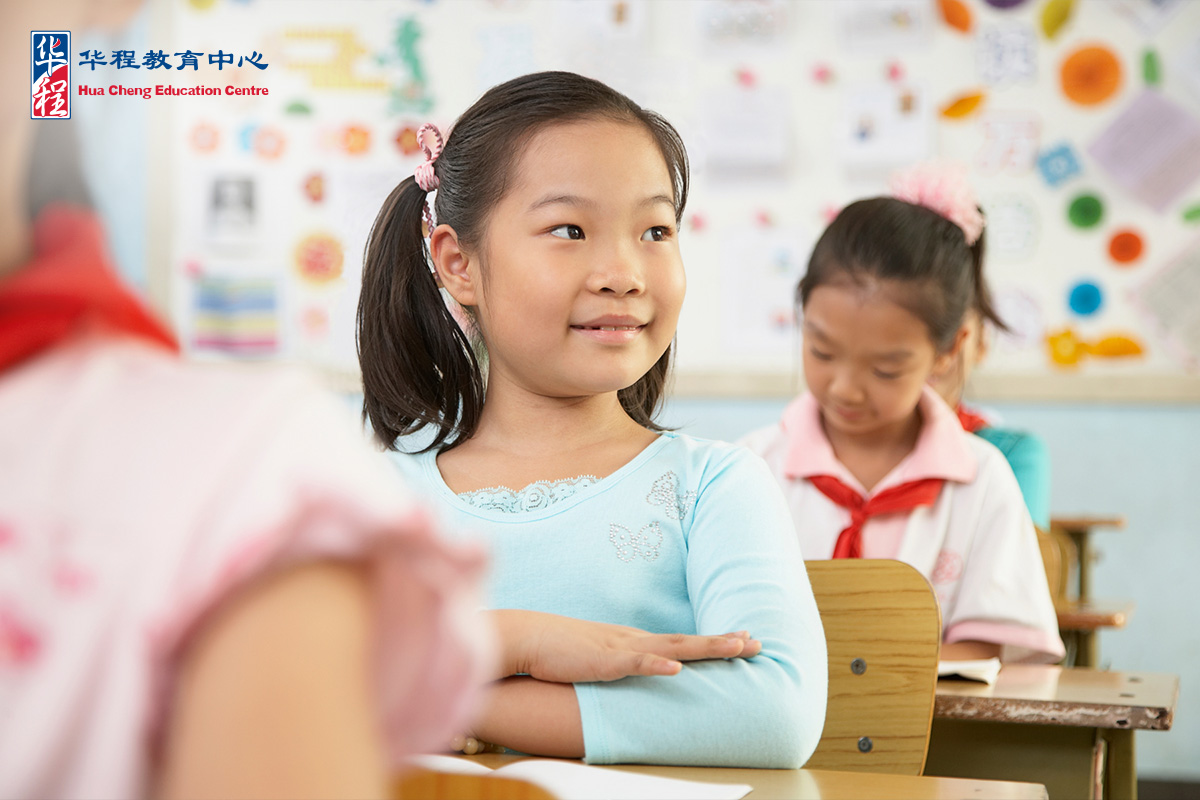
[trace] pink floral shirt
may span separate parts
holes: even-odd
[[[486,635],[475,627],[473,587],[483,562],[478,552],[440,543],[422,508],[383,457],[367,448],[348,410],[296,374],[186,365],[163,349],[129,338],[82,335],[0,374],[0,797],[138,797],[148,792],[182,650],[206,615],[234,589],[272,570],[316,559],[369,559],[377,565],[376,686],[381,728],[393,759],[440,741],[459,723],[485,668]]]

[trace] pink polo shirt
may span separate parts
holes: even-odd
[[[928,387],[918,403],[923,422],[915,448],[868,493],[834,453],[821,424],[819,408],[811,394],[805,392],[785,409],[780,423],[749,434],[740,442],[764,458],[784,491],[806,558],[831,558],[839,532],[850,523],[850,511],[828,500],[807,478],[821,474],[832,475],[868,498],[893,486],[920,479],[937,478],[946,481],[935,504],[908,511],[868,518],[862,530],[863,557],[899,559],[917,568],[931,582],[942,606],[944,642],[976,640],[1000,644],[1004,661],[1058,661],[1064,654],[1035,531],[1009,464],[993,445],[963,430],[953,411]]]

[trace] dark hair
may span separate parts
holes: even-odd
[[[410,176],[393,189],[375,220],[368,240],[357,317],[357,346],[364,387],[363,417],[370,422],[378,442],[394,450],[397,438],[435,425],[437,434],[422,451],[461,443],[475,434],[483,404],[485,388],[480,356],[445,304],[432,271],[421,219],[426,194]],[[666,120],[598,81],[568,72],[541,72],[520,77],[491,88],[457,120],[433,169],[439,181],[434,207],[437,223],[451,226],[464,246],[482,245],[490,212],[508,191],[516,165],[532,137],[546,126],[589,119],[605,119],[642,125],[656,141],[673,179],[675,220],[680,222],[688,194],[689,172],[685,148],[679,134]],[[663,430],[652,421],[661,404],[672,359],[673,342],[649,371],[634,384],[619,391],[621,405],[631,418],[648,429]]]
[[[961,227],[931,209],[891,197],[876,197],[855,202],[845,207],[823,233],[814,248],[807,270],[796,289],[796,301],[803,308],[814,289],[823,284],[850,283],[860,285],[887,280],[901,285],[897,301],[924,322],[938,351],[950,348],[968,308],[974,308],[985,319],[1007,331],[996,312],[983,275],[986,232],[969,247]]]

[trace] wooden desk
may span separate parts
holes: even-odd
[[[804,769],[792,770],[737,769],[619,765],[604,768],[689,780],[719,783],[739,783],[754,787],[746,797],[755,800],[787,799],[792,800],[860,800],[865,797],[880,800],[940,800],[946,798],[994,798],[998,800],[1044,800],[1048,797],[1045,786],[1019,782],[920,776],[897,776],[875,773],[861,773]],[[470,758],[494,770],[523,757],[513,755],[482,754]]]
[[[1076,586],[1074,592],[1064,592],[1068,603],[1059,602],[1059,625],[1068,653],[1067,664],[1079,667],[1099,667],[1098,631],[1103,627],[1122,628],[1134,608],[1132,604],[1109,601],[1095,601],[1092,595],[1091,565],[1097,559],[1090,541],[1091,529],[1101,527],[1120,529],[1125,527],[1124,516],[1055,516],[1051,518],[1051,528],[1067,534],[1075,552],[1073,560],[1076,568]]]
[[[938,684],[926,774],[1043,782],[1053,798],[1136,798],[1135,730],[1168,730],[1172,725],[1179,685],[1178,676],[1135,672],[1114,672],[1046,666],[1004,666],[995,685],[943,680]]]
[[[1094,668],[1099,666],[1098,633],[1101,628],[1123,629],[1134,609],[1134,603],[1130,601],[1103,601],[1089,602],[1067,601],[1056,608],[1059,629],[1067,649],[1069,666]]]
[[[1092,529],[1098,527],[1107,527],[1117,529],[1124,529],[1126,522],[1124,517],[1118,515],[1102,516],[1064,516],[1052,516],[1050,523],[1052,528],[1059,528],[1068,534],[1074,543],[1078,557],[1077,590],[1076,596],[1079,601],[1085,603],[1091,601],[1091,581],[1090,568],[1096,557],[1091,549],[1090,534]]]

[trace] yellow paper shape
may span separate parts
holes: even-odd
[[[941,108],[941,115],[946,118],[953,119],[965,118],[976,111],[983,101],[985,96],[983,92],[975,92],[959,96]]]
[[[1070,18],[1074,9],[1074,0],[1049,0],[1042,9],[1041,18],[1041,25],[1043,33],[1047,39],[1053,39]]]
[[[1137,341],[1125,335],[1108,335],[1088,347],[1089,352],[1097,357],[1109,358],[1138,356],[1143,354],[1143,349]]]

